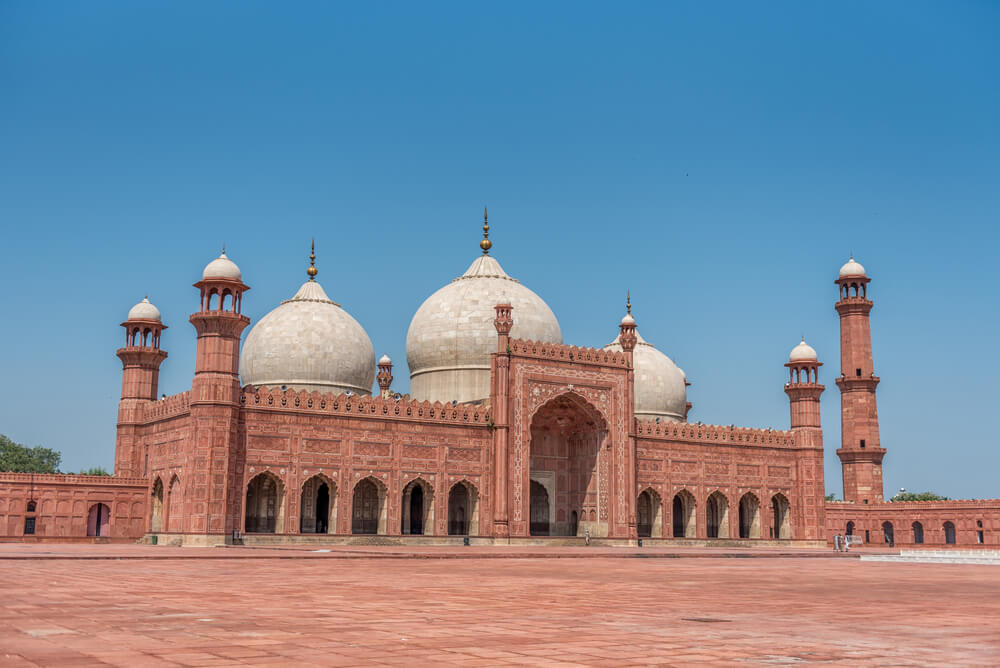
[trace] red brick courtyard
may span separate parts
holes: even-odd
[[[773,665],[815,663],[838,665],[1000,665],[1000,568],[994,566],[876,563],[819,551],[603,549],[505,547],[437,548],[350,547],[311,548],[180,548],[125,545],[2,544],[0,554],[0,665],[222,666],[227,665],[678,665]]]

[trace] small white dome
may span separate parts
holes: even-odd
[[[850,276],[864,276],[866,275],[864,267],[851,256],[848,262],[842,266],[839,272],[839,276],[842,278]]]
[[[622,318],[621,323],[623,325],[635,325],[635,318],[630,314],[628,313]]]
[[[551,343],[562,343],[560,326],[550,308],[537,294],[506,274],[496,259],[484,254],[473,262],[466,272],[428,297],[414,315],[407,334],[406,351],[411,380],[411,395],[417,400],[466,402],[487,399],[490,394],[490,354],[496,351],[497,339],[495,305],[508,302],[513,308],[511,337]]]
[[[684,421],[687,400],[686,393],[686,378],[684,372],[668,357],[642,338],[636,331],[637,341],[633,354],[635,385],[635,416],[641,419],[664,418],[673,421]],[[617,339],[603,348],[618,352],[623,351],[620,341]]]
[[[285,301],[262,318],[250,331],[241,351],[240,370],[243,385],[279,387],[284,385],[299,390],[327,392],[349,392],[370,395],[375,375],[375,359],[372,343],[362,326],[338,304],[330,300],[319,283],[311,280],[304,283],[294,297]]]
[[[816,351],[809,345],[805,342],[804,339],[792,349],[789,358],[789,362],[810,361],[817,361],[818,357]]]
[[[202,278],[204,280],[212,278],[220,278],[231,279],[241,281],[242,279],[241,272],[239,268],[233,261],[229,259],[224,250],[219,257],[212,261],[205,267]]]
[[[388,355],[384,354],[379,360],[378,364],[383,365],[392,364],[391,360]]]
[[[138,303],[129,310],[127,320],[148,320],[161,322],[161,314],[158,308],[153,305],[148,299],[148,297],[144,297],[142,301]]]

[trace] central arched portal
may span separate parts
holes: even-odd
[[[606,425],[598,412],[579,396],[564,394],[551,400],[538,410],[531,423],[530,464],[530,534],[535,535],[568,536],[589,534],[596,536],[608,536],[607,499],[602,505],[601,494],[609,494],[607,484],[601,484],[601,468],[602,447],[607,437]]]

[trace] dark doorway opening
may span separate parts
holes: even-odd
[[[530,535],[537,536],[550,536],[549,495],[544,486],[533,479],[530,483]]]

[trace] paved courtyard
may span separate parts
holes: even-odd
[[[816,663],[839,665],[1000,665],[1000,566],[863,562],[823,551],[599,549],[509,547],[465,548],[332,547],[320,553],[314,548],[180,548],[125,545],[0,545],[0,665],[337,665],[774,665]]]

